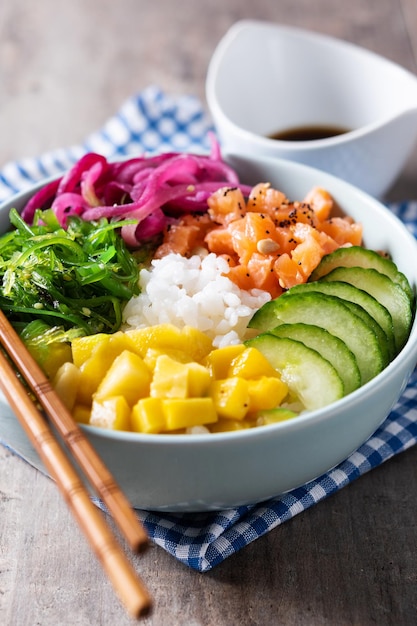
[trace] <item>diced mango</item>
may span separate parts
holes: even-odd
[[[248,381],[249,401],[249,411],[252,412],[264,409],[272,409],[280,404],[288,394],[288,387],[281,379],[276,377],[263,376],[258,379],[253,379]]]
[[[77,395],[77,402],[86,405],[91,405],[93,395],[97,389],[111,363],[106,360],[103,356],[98,355],[91,357],[84,362],[80,368],[80,380]]]
[[[153,372],[155,368],[156,362],[159,356],[166,355],[177,361],[181,363],[187,363],[191,362],[191,357],[184,352],[179,350],[163,351],[159,349],[153,348],[148,348],[143,359],[149,370]]]
[[[131,419],[132,430],[134,431],[148,433],[158,433],[166,429],[166,422],[161,399],[159,398],[146,397],[139,400],[134,406],[132,410]]]
[[[215,349],[206,335],[198,330],[190,327],[179,329],[169,323],[110,335],[101,334],[75,339],[72,344],[73,363],[69,362],[61,367],[53,382],[57,391],[78,421],[112,429],[151,433],[184,433],[188,429],[206,425],[211,433],[245,429],[290,418],[296,414],[291,411],[280,412],[280,403],[289,396],[288,387],[259,350],[241,344]]]
[[[210,375],[207,369],[203,366],[195,362],[185,363],[181,363],[162,353],[156,360],[153,376],[150,388],[150,395],[153,397],[168,398],[185,398],[202,396],[206,394],[210,385]]]
[[[125,333],[131,337],[140,353],[144,357],[148,348],[152,348],[159,349],[164,352],[168,352],[171,350],[179,350],[189,355],[191,359],[200,362],[204,359],[213,347],[210,339],[201,331],[192,327],[186,326],[180,329],[170,324],[162,324],[142,329],[129,330]]]
[[[188,372],[188,397],[202,397],[207,394],[211,383],[211,377],[207,368],[195,362],[193,362],[186,365]]]
[[[183,364],[162,353],[156,360],[152,381],[150,387],[150,393],[151,397],[160,398],[187,398],[188,394],[188,370]]]
[[[71,344],[72,352],[72,359],[75,365],[80,367],[98,351],[98,354],[106,354],[108,360],[114,360],[122,351],[127,350],[137,353],[139,353],[131,337],[126,333],[119,331],[113,334],[107,334],[101,333],[82,337],[74,339]]]
[[[245,417],[249,409],[249,403],[250,399],[249,394],[248,381],[239,377],[234,377],[221,380],[213,381],[210,390],[210,394],[212,398],[217,412],[219,416],[228,419],[242,420]]]
[[[215,349],[210,352],[207,357],[205,363],[214,379],[224,379],[227,377],[232,361],[245,350],[245,346],[242,344],[237,344]]]
[[[124,343],[116,336],[111,342],[110,336],[106,336],[109,337],[108,341],[102,340],[94,347],[90,357],[80,366],[81,376],[77,400],[79,402],[87,405],[92,402],[92,397],[109,369],[115,360],[121,353],[124,349]]]
[[[72,410],[72,415],[74,420],[78,423],[89,424],[90,420],[91,412],[91,406],[85,406],[80,404],[76,404]]]
[[[56,392],[67,408],[71,411],[75,404],[81,376],[80,370],[71,362],[65,362],[58,370],[53,381],[53,386]]]
[[[262,376],[279,376],[278,372],[275,370],[263,354],[254,347],[246,348],[232,360],[227,376],[229,377],[238,376],[247,379],[253,379]]]
[[[115,359],[100,383],[94,396],[97,399],[101,399],[116,396],[124,396],[128,405],[132,406],[136,403],[138,399],[149,395],[151,376],[149,371],[142,358],[126,349]]]
[[[250,428],[252,426],[245,420],[220,419],[217,422],[210,425],[210,432],[216,433],[243,430]]]
[[[107,351],[112,353],[115,357],[122,353],[123,351],[128,350],[133,353],[140,355],[140,353],[135,344],[133,340],[126,332],[119,331],[109,336],[110,338],[108,344]]]
[[[90,418],[90,424],[94,426],[116,430],[127,431],[131,430],[131,424],[130,420],[131,410],[126,400],[123,396],[117,396],[99,400],[94,400],[92,406]]]
[[[91,356],[96,347],[102,344],[108,344],[110,337],[110,335],[102,333],[97,333],[97,334],[74,338],[71,344],[72,354],[72,361],[77,367],[81,367]]]
[[[177,430],[183,428],[188,428],[199,425],[208,424],[216,422],[218,418],[212,399],[208,397],[204,398],[189,398],[183,399],[175,398],[162,400],[164,415],[165,413],[166,427],[167,431]]]

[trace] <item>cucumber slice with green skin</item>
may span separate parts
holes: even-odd
[[[258,411],[257,418],[263,425],[272,424],[292,419],[298,416],[299,414],[287,408],[283,407],[277,407],[277,408]]]
[[[377,337],[383,360],[383,367],[386,367],[391,360],[389,351],[388,346],[387,338],[383,330],[364,308],[351,301],[343,300],[346,306],[352,310],[356,314],[371,328]]]
[[[393,323],[395,341],[397,352],[402,348],[408,337],[412,322],[412,307],[408,296],[400,286],[385,275],[372,268],[352,267],[340,267],[333,270],[328,274],[322,277],[321,281],[325,282],[330,281],[343,281],[352,284],[360,289],[364,290],[378,300],[381,304],[387,308],[391,315]]]
[[[309,282],[317,280],[337,267],[353,267],[372,268],[387,276],[394,282],[400,285],[407,295],[411,303],[414,299],[413,291],[408,280],[404,274],[399,271],[395,263],[386,257],[382,256],[375,251],[357,246],[343,248],[339,248],[327,255],[323,257],[317,268],[313,271],[309,279]]]
[[[324,328],[341,339],[354,354],[361,374],[361,384],[365,383],[378,374],[384,367],[383,357],[377,337],[371,328],[357,315],[344,304],[342,299],[329,295],[316,292],[305,292],[291,295],[281,296],[274,300],[267,303],[256,312],[250,322],[250,327],[263,331],[270,330],[284,323],[296,323],[300,322],[314,325]]]
[[[334,367],[316,351],[306,346],[302,343],[288,338],[278,337],[269,333],[264,333],[247,341],[245,345],[254,347],[261,351],[274,368],[280,373],[282,379],[301,401],[307,410],[319,409],[342,398],[344,394],[343,383]]]
[[[315,291],[339,297],[345,300],[353,302],[361,306],[375,321],[378,326],[372,325],[381,342],[383,349],[387,363],[394,357],[396,352],[392,317],[387,309],[372,296],[363,290],[349,283],[338,281],[325,282],[321,281],[302,284],[293,287],[286,293],[295,293],[309,291]]]
[[[277,299],[275,299],[265,303],[253,315],[248,324],[248,328],[254,329],[260,332],[269,331],[280,324],[285,322],[279,320],[276,313]],[[304,323],[311,323],[311,320],[310,320]],[[279,298],[283,298],[282,294]]]
[[[331,363],[338,373],[344,385],[344,394],[347,395],[359,387],[361,383],[361,377],[359,368],[357,364],[355,356],[342,340],[324,329],[310,324],[298,323],[292,324],[283,324],[270,331],[274,335],[280,337],[285,337],[299,341],[308,347],[315,350]]]

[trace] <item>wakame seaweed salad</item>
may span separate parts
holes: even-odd
[[[58,326],[74,336],[101,332],[112,333],[121,328],[123,303],[139,293],[138,281],[141,263],[137,253],[131,253],[117,231],[131,221],[111,222],[105,218],[92,222],[85,221],[76,216],[69,217],[65,229],[60,225],[54,212],[50,209],[37,211],[32,225],[27,224],[13,208],[10,212],[10,222],[13,229],[0,237],[0,307],[20,333],[35,319],[42,320],[50,327]]]

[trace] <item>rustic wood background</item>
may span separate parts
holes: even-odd
[[[258,18],[308,28],[340,37],[376,51],[417,73],[417,0],[351,0],[345,3],[332,0],[185,0],[150,2],[143,0],[73,0],[66,2],[47,0],[2,0],[0,7],[0,167],[10,160],[39,154],[46,150],[76,144],[113,114],[125,99],[152,83],[173,94],[195,94],[203,100],[206,66],[217,42],[232,23],[241,18]],[[206,575],[192,572],[156,546],[133,561],[155,597],[155,612],[142,623],[154,626],[263,626],[277,624],[292,626],[411,625],[417,624],[417,546],[416,449],[408,450],[342,491],[261,538]],[[0,446],[0,623],[9,626],[57,626],[126,625],[131,624],[51,481]],[[389,195],[389,199],[417,199],[417,150]],[[261,90],[254,77],[248,76],[248,85]]]

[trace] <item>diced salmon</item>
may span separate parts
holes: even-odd
[[[233,247],[242,264],[246,265],[253,254],[258,251],[258,242],[262,240],[269,239],[275,240],[276,234],[276,230],[273,222],[270,217],[261,213],[249,212],[241,220],[237,220],[228,225],[232,235]],[[279,245],[277,241],[277,250]]]
[[[284,203],[287,203],[288,201],[284,193],[271,187],[270,183],[259,183],[253,187],[247,201],[246,210],[253,212],[262,212],[270,214],[277,209]]]
[[[278,297],[283,291],[278,282],[274,269],[275,258],[271,257],[267,257],[258,254],[254,254],[249,261],[247,265],[241,264],[231,268],[227,276],[242,289],[248,290],[255,289],[261,289],[269,292],[273,298]]]
[[[231,255],[235,256],[235,251],[233,245],[233,241],[231,229],[224,227],[219,227],[211,230],[207,233],[204,240],[207,247],[209,251],[219,255],[222,254]]]
[[[329,252],[334,250],[337,246],[329,237],[306,224],[298,224],[293,227],[293,235],[298,244],[292,252],[291,257],[298,266],[300,272],[303,276],[305,282],[308,278],[313,270],[317,267],[323,256]]]
[[[321,221],[328,219],[329,216],[334,206],[334,202],[332,197],[329,192],[324,189],[320,187],[316,186],[311,189],[304,199],[304,203],[305,202],[311,205],[318,219]]]
[[[161,258],[170,253],[177,253],[188,257],[196,248],[205,246],[204,242],[204,238],[208,229],[212,227],[212,223],[208,214],[196,215],[187,214],[175,223],[169,224],[166,228],[163,242],[157,249],[155,253],[155,258]]]
[[[246,202],[240,189],[223,187],[209,198],[207,215],[185,216],[166,230],[163,244],[157,250],[157,258],[173,251],[189,257],[199,246],[226,259],[230,268],[228,276],[242,289],[261,289],[267,291],[274,297],[296,284],[306,282],[324,255],[343,245],[362,245],[362,225],[353,222],[351,218],[329,217],[334,206],[333,199],[327,191],[319,187],[312,189],[302,202],[290,202],[283,193],[266,183],[260,183],[253,188]]]
[[[297,284],[306,282],[304,274],[295,260],[291,258],[289,254],[284,253],[275,260],[273,268],[275,273],[280,287],[284,289],[288,289]]]
[[[233,221],[243,217],[246,211],[246,202],[241,190],[238,188],[229,188],[225,187],[213,193],[208,200],[208,213],[213,222],[222,225],[226,225]]]
[[[321,229],[338,244],[338,247],[343,245],[350,244],[356,246],[361,245],[362,241],[363,231],[362,225],[354,222],[350,218],[334,217],[322,223]]]
[[[320,222],[313,208],[308,203],[298,203],[285,204],[270,213],[276,227],[284,228],[288,228],[298,223],[308,224],[315,227],[318,227]]]

